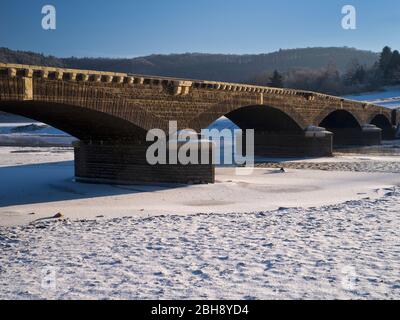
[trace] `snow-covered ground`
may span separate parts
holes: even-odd
[[[0,134],[28,134],[49,135],[66,135],[61,131],[41,123],[25,122],[27,123],[0,123]]]
[[[68,148],[34,148],[2,147],[0,154],[0,299],[34,299],[39,298],[62,299],[197,299],[400,299],[400,235],[399,230],[400,202],[400,162],[396,157],[344,155],[333,159],[297,161],[280,164],[288,167],[286,174],[269,167],[256,169],[252,176],[237,176],[233,168],[218,168],[216,185],[178,187],[174,186],[116,186],[81,184],[73,181],[72,149]],[[335,163],[365,163],[364,172],[333,171]],[[316,163],[327,163],[332,166],[325,171],[309,169]],[[290,163],[309,164],[300,170],[291,168]],[[64,215],[60,219],[47,219],[59,212]],[[386,170],[373,171],[377,163]]]
[[[17,145],[26,146],[69,146],[75,139],[61,131],[44,124],[35,122],[13,122],[1,123],[0,121],[0,146],[13,146]]]
[[[71,218],[94,218],[101,215],[107,218],[128,216],[143,217],[174,214],[219,213],[235,212],[240,213],[256,212],[260,210],[274,210],[280,207],[307,207],[338,203],[367,196],[376,197],[380,195],[376,190],[400,184],[400,174],[385,173],[345,172],[332,173],[328,171],[306,170],[289,170],[283,175],[277,169],[263,168],[255,169],[253,174],[249,176],[236,175],[236,168],[217,168],[217,183],[212,185],[174,186],[117,186],[82,184],[74,182],[73,156],[71,149],[45,148],[0,148],[0,175],[6,183],[0,184],[0,225],[11,225],[28,223],[40,218],[48,217],[60,212]]]
[[[229,213],[220,214],[170,215],[146,218],[132,217],[73,221],[41,222],[27,226],[0,228],[0,299],[250,299],[400,299],[400,294],[399,193],[398,189],[388,188],[382,197],[375,199],[370,198],[317,208],[299,208],[264,211],[249,214]]]
[[[346,98],[360,101],[364,101],[375,104],[390,108],[400,108],[400,86],[394,86],[392,87],[387,87],[382,91],[372,92],[346,96]]]

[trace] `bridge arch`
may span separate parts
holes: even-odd
[[[25,117],[44,123],[65,132],[78,139],[84,141],[106,141],[110,140],[115,141],[144,141],[146,136],[146,130],[128,121],[110,114],[91,109],[68,104],[50,102],[32,101],[26,101],[12,102],[0,101],[0,111]]]
[[[360,117],[356,114],[345,109],[335,107],[331,107],[323,110],[315,119],[315,124],[322,127],[327,128],[344,128],[348,127],[351,128],[355,128],[359,127],[361,129],[363,122]]]
[[[389,126],[392,127],[391,119],[388,118],[385,114],[379,113],[375,113],[371,115],[368,120],[368,123],[373,124],[379,127]]]
[[[328,113],[325,117],[318,119],[322,119],[317,122],[318,125],[327,129],[333,129],[335,128],[340,129],[353,128],[361,130],[362,122],[358,119],[356,115],[346,110],[342,109],[338,109]]]
[[[325,116],[318,124],[320,126],[333,133],[333,144],[337,146],[364,145],[369,145],[380,144],[381,140],[381,131],[375,128],[370,128],[365,126],[365,122],[360,121],[356,114],[344,109],[337,109]]]
[[[282,110],[277,108],[266,106],[254,105],[256,106],[250,106],[239,108],[224,115],[242,129],[254,129],[255,131],[266,132],[296,132],[300,133],[303,129],[303,124],[298,122],[296,118]]]
[[[374,125],[379,128],[382,129],[382,135],[383,139],[393,139],[395,135],[395,129],[394,129],[390,119],[385,115],[383,114],[376,114],[371,117],[370,118],[369,123]]]
[[[262,105],[259,104],[240,106],[222,104],[224,105],[214,106],[212,112],[205,112],[197,116],[196,119],[191,121],[189,127],[200,130],[206,128],[219,119],[224,116],[229,119],[242,129],[254,129],[257,131],[283,131],[287,130],[296,132],[304,130],[309,125],[299,113],[291,106]]]

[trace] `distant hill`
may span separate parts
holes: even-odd
[[[259,74],[272,71],[276,69],[282,72],[300,68],[317,69],[325,67],[329,64],[335,64],[339,72],[344,72],[352,61],[357,60],[362,65],[369,67],[375,63],[380,57],[377,53],[345,47],[341,48],[335,47],[327,48],[310,48],[281,50],[272,53],[253,55],[237,55],[193,53],[162,55],[157,55],[128,59],[92,58],[59,58],[30,52],[16,51],[5,48],[0,48],[0,62],[29,64],[95,70],[132,73],[211,80],[237,82],[245,82]]]

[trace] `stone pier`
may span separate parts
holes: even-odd
[[[209,157],[209,164],[162,164],[150,165],[146,158],[146,151],[149,145],[145,144],[130,144],[91,142],[90,143],[81,141],[74,144],[75,160],[75,172],[76,180],[80,182],[97,183],[122,184],[150,183],[199,184],[215,183],[215,167],[212,163],[212,149],[210,143],[210,148],[207,154]],[[167,149],[167,161],[169,161],[169,149]],[[183,146],[178,145],[178,150]],[[201,151],[198,156],[201,157]]]
[[[304,132],[296,133],[280,133],[258,132],[255,133],[255,156],[288,157],[309,157],[332,156],[332,146],[333,134],[323,128],[311,126],[308,126]]]
[[[389,128],[384,128],[382,131],[382,139],[385,140],[393,140],[398,139],[397,134],[397,127],[395,126],[393,126]]]
[[[365,146],[380,145],[382,140],[382,129],[379,128],[373,125],[363,125],[361,128],[333,128],[328,130],[333,132],[334,135],[333,140],[333,144],[336,146]]]

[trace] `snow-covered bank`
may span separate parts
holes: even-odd
[[[70,146],[72,142],[76,140],[76,139],[57,129],[41,123],[19,122],[8,122],[6,123],[0,123],[0,146],[29,146],[33,147],[35,146],[39,147],[52,146]]]
[[[383,91],[369,92],[352,95],[346,96],[345,98],[354,100],[363,101],[383,106],[389,108],[400,108],[400,86],[393,86],[391,87],[386,87]]]
[[[399,220],[400,216],[399,191],[395,189],[387,189],[379,199],[366,199],[348,202],[343,204],[306,209],[283,209],[276,211],[259,211],[253,214],[202,214],[181,216],[171,215],[141,219],[135,218],[116,218],[109,220],[41,222],[28,226],[0,228],[0,299],[248,299],[400,299],[400,249]]]
[[[0,147],[0,168],[5,167],[44,163],[48,163],[69,161],[73,161],[74,157],[73,148],[69,147],[14,147]]]
[[[143,217],[176,214],[181,215],[203,213],[256,212],[262,210],[272,210],[282,207],[312,207],[359,199],[367,196],[372,198],[380,195],[376,190],[400,184],[400,174],[352,172],[333,172],[310,170],[290,170],[282,175],[279,170],[267,168],[255,169],[253,174],[249,176],[237,175],[234,168],[217,168],[217,183],[213,185],[172,186],[117,186],[84,184],[74,182],[72,155],[70,150],[53,148],[48,149],[44,148],[31,149],[21,148],[0,148],[0,176],[2,180],[0,187],[0,225],[24,224],[40,218],[49,217],[59,212],[70,218],[94,218],[100,215],[109,218],[126,216]],[[17,161],[21,165],[11,165]]]
[[[0,134],[21,134],[50,135],[54,135],[67,136],[66,134],[59,130],[44,124],[40,123],[35,123],[28,122],[24,123],[0,123]]]
[[[71,137],[67,136],[49,135],[37,135],[29,134],[31,135],[17,134],[2,134],[0,137],[0,146],[12,146],[35,147],[64,147],[71,146],[73,141],[75,141],[75,139]]]

